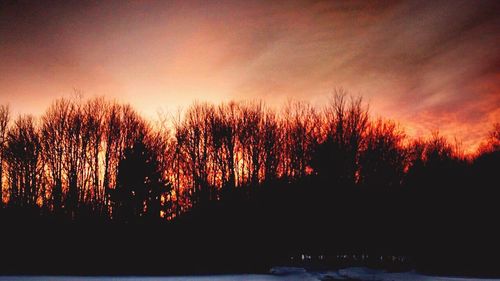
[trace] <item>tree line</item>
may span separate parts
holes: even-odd
[[[313,178],[312,184],[324,186],[333,190],[362,189],[390,192],[400,189],[426,190],[430,188],[426,180],[439,181],[446,172],[463,170],[487,173],[498,158],[500,147],[500,125],[496,124],[475,156],[466,156],[460,146],[435,133],[428,139],[412,139],[406,136],[404,130],[391,120],[373,119],[361,97],[352,97],[342,90],[338,90],[321,109],[304,102],[290,101],[277,111],[258,101],[231,102],[216,104],[195,102],[183,114],[170,119],[163,115],[156,123],[145,119],[130,106],[101,98],[86,100],[79,98],[55,100],[40,118],[25,114],[12,119],[8,105],[0,106],[0,182],[2,189],[0,207],[8,209],[28,209],[40,214],[61,216],[73,219],[89,217],[121,221],[173,219],[198,206],[222,200],[228,200],[237,193],[250,198],[255,190],[280,185],[288,185]],[[445,187],[451,183],[443,181]]]

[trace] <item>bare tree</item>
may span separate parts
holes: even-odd
[[[100,169],[103,160],[102,156],[104,137],[104,126],[106,115],[106,111],[108,104],[103,98],[96,98],[86,102],[81,109],[81,113],[83,121],[81,136],[83,140],[81,154],[81,161],[84,167],[81,170],[81,191],[79,194],[79,201],[85,204],[89,204],[91,208],[101,214],[104,210],[104,190],[102,184]]]
[[[236,173],[237,173],[235,165],[236,151],[237,122],[237,103],[231,102],[228,104],[224,104],[220,105],[217,112],[219,124],[218,133],[220,135],[223,151],[225,161],[224,161],[223,188],[232,188],[236,186]]]
[[[489,132],[487,139],[479,146],[477,153],[479,155],[487,153],[495,152],[496,151],[500,151],[500,123],[496,123],[494,124],[493,124],[492,128]]]
[[[9,120],[10,118],[10,113],[9,106],[7,105],[0,105],[0,209],[3,205],[3,169],[6,140]]]
[[[182,124],[182,130],[185,137],[185,140],[183,148],[188,162],[188,166],[191,176],[190,180],[191,186],[191,190],[194,202],[202,201],[208,199],[209,192],[208,187],[209,170],[210,128],[210,117],[213,108],[207,104],[202,104],[194,103],[187,111]]]
[[[118,157],[119,143],[121,132],[120,120],[120,116],[121,106],[116,103],[113,103],[106,108],[106,115],[104,123],[104,128],[105,140],[104,147],[105,145],[104,156],[104,177],[103,182],[105,198],[105,206],[107,212],[109,208],[109,191],[111,187],[111,172],[117,164],[119,160]]]
[[[72,217],[75,217],[78,205],[79,194],[83,188],[83,183],[81,180],[81,172],[85,170],[85,155],[87,143],[87,139],[83,139],[84,122],[84,118],[82,113],[80,104],[72,101],[69,106],[69,110],[67,122],[67,127],[63,135],[64,154],[63,167],[63,172],[66,176],[68,182],[67,187],[66,203],[65,206]]]
[[[312,153],[316,137],[315,132],[318,125],[316,112],[312,106],[305,102],[291,101],[285,106],[282,116],[284,117],[283,121],[284,137],[283,142],[285,155],[282,164],[282,174],[289,179],[299,178],[304,176],[308,167],[309,167]]]
[[[403,145],[405,134],[398,128],[394,122],[379,120],[372,122],[369,126],[365,140],[365,144],[360,156],[359,162],[360,170],[359,176],[360,182],[368,186],[379,188],[393,188],[401,185],[404,172],[407,162],[406,151]]]
[[[264,176],[266,181],[272,181],[278,178],[278,167],[280,162],[281,140],[282,136],[281,129],[279,125],[279,121],[274,111],[267,110],[264,116],[264,120],[262,126],[263,147],[262,152],[263,154],[262,159],[264,170]]]
[[[185,183],[184,179],[186,178],[187,169],[185,167],[186,161],[184,149],[185,143],[187,139],[187,133],[181,121],[181,112],[179,111],[176,119],[173,120],[174,134],[171,151],[173,151],[172,168],[172,176],[174,185],[173,189],[175,200],[175,205],[174,216],[178,216],[184,210],[182,209],[188,205],[183,202],[183,196]]]
[[[44,161],[47,165],[49,174],[50,174],[52,187],[50,192],[51,196],[52,206],[55,212],[60,212],[63,205],[63,184],[65,148],[65,134],[67,133],[69,124],[69,119],[72,109],[70,101],[63,99],[59,99],[52,104],[42,118],[42,125],[41,132],[42,146],[44,153]]]
[[[338,184],[341,186],[347,186],[355,184],[359,179],[359,160],[360,152],[362,148],[369,122],[368,107],[363,105],[362,98],[351,98],[348,100],[347,92],[342,89],[337,89],[326,108],[323,111],[323,135],[315,150],[314,165],[315,172],[327,180]]]
[[[9,204],[34,207],[36,205],[39,194],[37,182],[41,176],[41,146],[39,134],[35,124],[35,119],[31,116],[19,117],[14,123],[14,125],[9,131],[7,137],[7,155],[9,170],[9,179],[10,185]]]
[[[157,168],[159,175],[159,181],[163,184],[165,188],[160,196],[160,216],[168,219],[172,219],[174,215],[174,209],[172,195],[173,191],[171,181],[171,176],[173,172],[173,155],[174,153],[172,144],[173,142],[168,122],[168,118],[164,115],[159,115],[159,119],[154,128],[148,136],[146,140],[147,146],[152,153],[157,163]]]
[[[241,156],[241,166],[238,170],[240,171],[240,185],[255,185],[259,183],[259,173],[262,162],[261,158],[262,142],[263,144],[262,135],[263,109],[263,105],[261,102],[257,103],[248,102],[240,105],[237,128],[239,148],[239,153]]]

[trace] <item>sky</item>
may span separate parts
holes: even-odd
[[[72,96],[76,88],[86,97],[103,96],[133,105],[140,113],[149,118],[155,118],[158,112],[173,112],[190,104],[196,100],[217,103],[230,100],[260,99],[271,105],[279,105],[291,99],[308,101],[320,108],[336,88],[341,87],[369,102],[372,116],[394,119],[402,125],[410,136],[425,136],[438,129],[443,135],[461,140],[466,150],[472,150],[484,139],[494,122],[500,122],[500,1],[269,1],[157,1],[147,0],[125,1],[0,1],[0,104],[8,104],[14,114],[42,114],[54,99]]]

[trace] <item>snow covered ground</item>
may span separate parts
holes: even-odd
[[[325,273],[319,280],[329,280],[325,277],[332,273],[332,280],[350,280],[377,281],[391,281],[395,280],[410,281],[427,281],[425,280],[434,281],[449,281],[453,280],[460,281],[483,280],[481,281],[492,280],[500,280],[500,279],[483,279],[460,277],[451,277],[433,276],[429,276],[417,273],[413,271],[407,272],[386,272],[382,270],[376,270],[360,267],[353,267],[351,268],[343,269],[329,273]]]
[[[270,270],[272,274],[265,275],[251,274],[229,275],[199,276],[163,277],[75,277],[63,276],[59,277],[49,276],[31,276],[27,277],[15,276],[0,276],[0,281],[8,280],[11,281],[67,281],[95,281],[99,280],[108,281],[137,281],[141,280],[148,281],[211,281],[215,280],[226,281],[232,280],[237,281],[314,281],[339,280],[383,281],[395,281],[399,280],[404,281],[449,281],[453,280],[460,281],[466,281],[479,280],[483,281],[494,280],[500,280],[500,279],[479,279],[460,277],[441,277],[423,275],[412,271],[408,272],[394,273],[360,267],[355,267],[343,269],[335,271],[311,272],[305,270],[301,268],[285,267],[276,267]]]

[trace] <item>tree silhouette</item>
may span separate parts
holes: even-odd
[[[357,173],[359,172],[359,158],[362,147],[365,140],[365,134],[369,124],[368,113],[368,108],[363,107],[362,98],[352,98],[347,102],[347,92],[339,88],[324,111],[323,138],[318,140],[315,150],[313,162],[313,168],[324,181],[334,185],[346,187],[354,185],[358,179]]]
[[[7,132],[10,115],[9,107],[5,105],[0,105],[0,208],[4,207],[3,206],[3,169],[5,153]]]
[[[399,130],[393,122],[387,121],[383,121],[379,120],[370,124],[365,140],[365,146],[361,153],[359,161],[360,168],[359,173],[361,183],[366,186],[378,188],[396,188],[400,186],[402,182],[407,161],[406,151],[403,146],[404,134]]]
[[[27,210],[36,215],[34,221],[45,227],[44,220],[53,221],[35,240],[26,239],[17,246],[36,249],[50,243],[50,251],[58,249],[61,227],[77,227],[67,240],[94,243],[89,248],[99,252],[105,250],[115,258],[122,246],[106,247],[133,235],[120,230],[121,223],[140,223],[152,228],[158,237],[172,230],[173,235],[151,240],[154,247],[165,244],[183,253],[185,248],[197,253],[218,253],[224,262],[234,255],[243,258],[306,251],[339,253],[339,244],[350,250],[364,251],[360,247],[377,248],[379,243],[400,249],[401,242],[419,238],[429,240],[428,247],[403,249],[427,257],[446,241],[437,235],[452,237],[468,228],[486,233],[484,224],[472,228],[475,221],[493,217],[498,211],[493,209],[498,180],[500,127],[495,123],[488,137],[475,155],[465,156],[459,145],[454,145],[445,137],[435,133],[429,138],[411,139],[391,120],[371,119],[362,98],[350,97],[345,90],[338,89],[324,108],[316,108],[305,102],[290,101],[280,110],[275,110],[258,101],[234,102],[217,104],[195,103],[169,123],[165,117],[158,123],[148,122],[129,105],[100,99],[61,99],[54,101],[40,118],[20,116],[10,125],[8,106],[0,106],[0,184],[2,188],[0,218],[8,218],[2,224],[15,222],[25,226],[31,225],[23,212]],[[77,232],[94,229],[92,223],[102,223],[110,232],[86,235]],[[228,244],[241,246],[250,254],[246,257],[234,252],[241,250],[217,248]],[[221,261],[204,256],[209,264]],[[235,228],[240,230],[237,235],[229,235]],[[330,222],[334,222],[335,230],[330,230]],[[4,227],[3,232],[17,227]],[[30,236],[31,230],[22,233]]]
[[[289,101],[280,111],[267,108],[264,103],[255,101],[222,103],[216,106],[208,103],[195,103],[169,127],[165,118],[156,127],[145,121],[131,106],[107,101],[103,98],[83,99],[60,99],[53,102],[41,118],[23,117],[16,120],[11,128],[8,127],[9,113],[8,106],[0,107],[0,178],[2,185],[2,200],[12,205],[42,207],[44,212],[62,214],[75,220],[81,215],[114,218],[125,220],[143,216],[176,218],[200,205],[207,205],[220,200],[227,201],[238,197],[253,200],[262,196],[263,187],[278,191],[278,186],[297,186],[296,192],[310,196],[333,195],[311,192],[316,189],[347,189],[359,185],[368,190],[392,190],[407,189],[425,194],[453,194],[452,187],[468,188],[459,181],[470,183],[479,182],[483,186],[490,186],[483,179],[493,179],[491,170],[498,158],[499,126],[495,125],[490,135],[475,157],[467,160],[456,146],[451,145],[447,139],[437,134],[428,139],[410,141],[392,120],[370,120],[367,107],[360,98],[352,98],[343,89],[338,89],[324,108],[318,109],[304,102]],[[173,182],[172,189],[163,190],[157,202],[144,196],[155,187],[141,185],[138,191],[130,183],[150,174],[155,176],[153,182]],[[124,171],[143,165],[147,161],[147,170],[138,175]],[[290,191],[271,195],[287,200],[295,196]],[[148,156],[146,160],[136,156],[142,153]],[[137,195],[135,199],[130,197],[132,191]],[[141,211],[140,204],[148,207]]]
[[[40,194],[43,198],[44,194],[39,193],[37,182],[40,180],[41,174],[40,162],[41,160],[41,146],[39,134],[35,126],[33,116],[19,117],[14,123],[14,126],[10,129],[7,135],[7,143],[6,156],[9,162],[9,169],[8,176],[10,184],[9,204],[19,206],[34,207]]]
[[[104,128],[107,107],[108,105],[103,98],[97,98],[87,102],[86,104],[82,106],[83,123],[82,138],[86,144],[87,151],[82,151],[82,155],[85,165],[91,169],[84,174],[89,178],[91,186],[87,188],[83,187],[84,191],[81,194],[79,201],[86,202],[90,209],[95,208],[98,213],[104,213],[105,193],[100,174],[102,157],[101,152],[104,146],[105,134]],[[80,169],[85,171],[85,166]]]
[[[142,217],[154,220],[160,218],[161,204],[161,196],[167,192],[170,185],[163,180],[161,175],[160,166],[153,151],[147,147],[143,141],[137,140],[131,148],[127,148],[124,153],[124,157],[120,162],[118,168],[117,185],[111,194],[112,199],[114,203],[113,213],[113,217],[121,221],[129,222]]]
[[[498,168],[500,165],[500,123],[495,123],[489,133],[488,137],[480,148],[479,146],[478,153],[474,159],[472,169],[476,176],[478,189],[488,192],[485,194],[496,193],[498,178]]]
[[[51,179],[52,185],[50,193],[53,208],[56,213],[60,213],[62,211],[63,201],[63,188],[65,149],[64,151],[65,142],[65,138],[68,131],[69,123],[69,116],[71,112],[71,103],[67,100],[61,99],[54,102],[42,118],[42,124],[41,135],[44,160],[47,166]]]
[[[264,168],[264,180],[268,182],[274,182],[278,177],[278,169],[280,154],[281,132],[279,122],[275,113],[271,110],[267,110],[264,115],[263,127],[261,132],[263,140],[262,147],[263,154],[262,158],[262,165]]]

